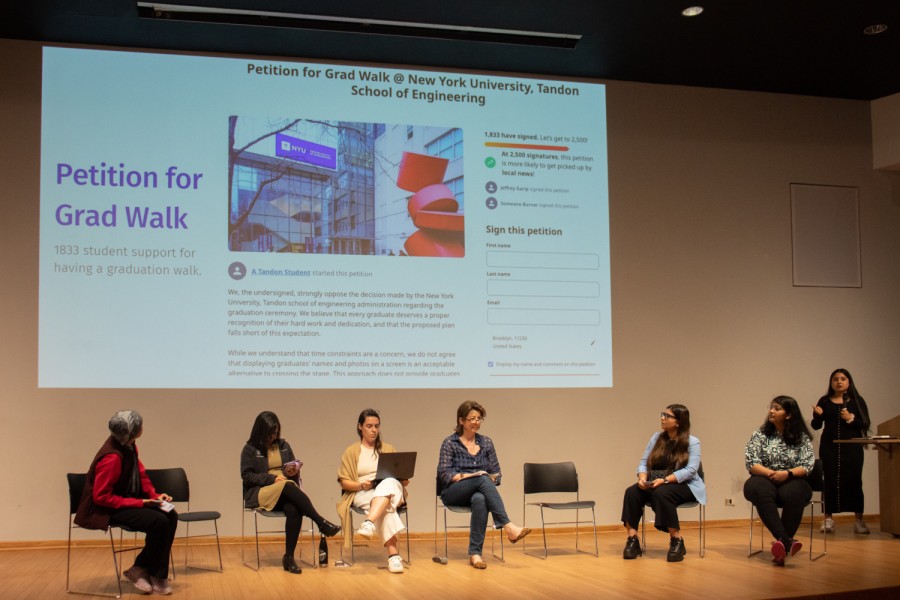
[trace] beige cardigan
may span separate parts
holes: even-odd
[[[358,471],[358,464],[361,446],[359,441],[347,447],[343,453],[338,474],[338,484],[343,479],[358,482],[359,478]],[[336,506],[344,533],[343,540],[345,549],[351,549],[351,539],[350,530],[351,526],[350,507],[357,492],[342,490],[341,500]],[[391,453],[396,451],[392,445],[382,442],[381,453]]]

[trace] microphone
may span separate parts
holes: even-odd
[[[443,565],[447,565],[448,561],[447,557],[441,557],[437,555],[432,556],[432,561]]]
[[[846,407],[846,404],[847,406],[849,400],[849,396],[847,392],[844,392],[842,396],[843,406]]]

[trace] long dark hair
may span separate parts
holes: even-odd
[[[678,428],[673,443],[669,445],[669,436],[664,433],[660,434],[648,457],[647,463],[650,468],[656,465],[672,466],[673,470],[684,467],[689,461],[690,412],[683,404],[671,404],[665,408],[672,411],[678,423]]]
[[[376,409],[367,408],[361,412],[358,419],[357,430],[360,440],[362,440],[362,432],[361,428],[368,417],[372,417],[377,418],[380,425],[380,415]],[[376,438],[374,445],[375,454],[377,455],[381,453],[382,445],[382,441],[379,428],[379,432]]]
[[[269,438],[273,433],[277,433],[276,439],[280,439],[281,435],[281,431],[280,422],[276,414],[270,411],[262,411],[256,418],[254,423],[247,443],[255,448],[264,454],[268,451],[269,442]]]
[[[799,445],[802,441],[804,433],[809,439],[813,438],[803,418],[799,405],[795,399],[791,397],[782,395],[775,398],[770,402],[778,405],[784,409],[786,413],[786,418],[782,437],[786,444],[792,446]],[[766,436],[772,436],[777,434],[777,430],[774,424],[769,421],[768,416],[760,429]]]
[[[861,428],[866,433],[870,427],[870,421],[866,403],[858,391],[851,375],[847,369],[840,368],[833,371],[829,377],[827,397],[831,397],[834,392],[831,383],[832,379],[836,374],[840,373],[847,377],[849,384],[847,395],[848,403],[855,402],[858,409],[857,411],[860,417],[861,422],[852,424]]]
[[[476,401],[470,400],[462,403],[457,410],[457,417],[455,431],[457,435],[462,435],[463,431],[463,426],[459,423],[460,419],[466,419],[468,413],[474,410],[480,413],[483,420],[486,416],[486,409]]]

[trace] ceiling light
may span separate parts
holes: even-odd
[[[581,40],[582,35],[506,29],[347,17],[198,6],[137,1],[138,14],[141,18],[283,28],[295,28],[311,30],[444,39],[460,41],[489,42],[571,49]]]
[[[704,10],[702,6],[691,6],[686,8],[681,12],[682,16],[688,17],[692,17],[700,15]]]
[[[869,26],[864,29],[864,34],[869,35],[876,35],[882,33],[888,29],[888,26],[885,24],[874,24]]]

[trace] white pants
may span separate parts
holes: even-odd
[[[352,505],[368,512],[373,499],[379,497],[389,497],[389,506],[383,515],[374,521],[375,526],[382,540],[386,542],[402,531],[405,527],[396,510],[404,500],[404,489],[401,483],[392,477],[381,481],[375,488],[355,493]]]

